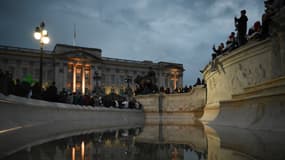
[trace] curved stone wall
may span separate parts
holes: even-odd
[[[281,94],[277,94],[267,95],[238,100],[224,101],[220,103],[219,113],[215,119],[208,124],[212,125],[227,126],[233,127],[253,129],[262,130],[276,131],[280,131],[285,132],[285,115],[284,117],[285,111],[284,107],[285,101],[285,93]]]
[[[160,116],[158,115],[162,115],[165,121],[169,121],[168,120],[170,117],[172,121],[183,118],[191,120],[194,116],[197,117],[201,116],[204,107],[206,103],[206,90],[207,89],[202,86],[197,86],[192,89],[191,92],[187,93],[171,94],[160,94],[140,95],[135,97],[137,101],[138,101],[143,105],[143,109],[145,113],[145,118],[147,122],[151,122],[148,120],[159,120]]]
[[[164,94],[162,100],[162,111],[165,112],[188,112],[200,110],[205,106],[206,100],[206,88],[204,88],[201,86],[197,86],[192,89],[191,92],[187,93],[179,94]]]
[[[12,130],[25,128],[26,127],[55,123],[63,123],[63,122],[72,124],[75,123],[86,123],[90,127],[94,126],[99,127],[109,127],[118,125],[143,124],[144,122],[144,115],[143,111],[139,110],[123,109],[119,109],[99,107],[83,106],[68,104],[60,103],[56,103],[39,100],[29,99],[21,97],[11,96],[13,95],[7,96],[0,95],[0,131],[4,133]]]
[[[207,104],[218,102],[224,100],[228,100],[232,99],[232,95],[242,93],[244,88],[253,85],[272,79],[277,75],[272,74],[273,67],[271,59],[272,59],[272,43],[270,39],[260,42],[254,41],[231,52],[227,55],[220,57],[215,60],[215,65],[212,66],[211,64],[207,65],[204,71],[204,78],[206,82],[207,86]]]
[[[159,111],[159,96],[161,95],[157,94],[150,94],[146,95],[139,95],[134,98],[141,103],[143,107],[144,112],[151,112],[158,113]]]

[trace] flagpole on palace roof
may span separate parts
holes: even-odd
[[[74,28],[73,39],[73,46],[77,45],[76,44],[76,24],[74,24]]]

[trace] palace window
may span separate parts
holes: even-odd
[[[26,76],[27,74],[27,68],[22,68],[22,77]]]
[[[62,68],[60,68],[59,71],[59,73],[64,73],[64,69]]]
[[[69,81],[66,85],[66,88],[71,90],[72,86],[70,82]]]
[[[165,78],[165,87],[169,87],[168,84],[168,78]]]
[[[121,75],[120,78],[120,82],[119,82],[121,85],[124,84],[124,76]]]
[[[35,69],[34,73],[35,71],[35,79],[39,79],[40,71],[40,69]]]
[[[49,81],[53,81],[53,72],[50,68],[50,70],[48,70],[47,74],[48,78],[47,76],[48,80]]]
[[[111,75],[111,84],[115,84],[115,75]]]
[[[85,70],[85,74],[84,72],[85,76],[85,93],[88,93],[88,89],[91,88],[90,85],[90,77],[91,79],[90,74],[90,67],[86,67]]]
[[[90,77],[90,70],[86,69],[85,70],[85,80],[88,81],[89,81]]]
[[[12,66],[11,65],[8,69],[9,72],[14,76],[16,75],[14,75],[15,73],[15,68]]]
[[[77,82],[76,85],[76,90],[80,91],[81,87],[81,83]]]
[[[104,83],[106,82],[106,79],[105,74],[102,74],[101,77],[101,82]]]
[[[81,68],[76,68],[76,81],[81,81]]]

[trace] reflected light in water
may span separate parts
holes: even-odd
[[[84,141],[82,141],[81,146],[81,160],[84,160],[85,158],[85,145]]]
[[[177,160],[178,150],[177,152],[176,146],[172,152],[171,151],[172,156],[172,160]]]
[[[72,160],[75,160],[75,147],[72,147]]]
[[[77,150],[78,152],[81,148],[81,160],[85,160],[85,143],[83,140],[81,143],[81,146],[77,146]],[[76,146],[72,147],[72,154],[71,152],[72,156],[72,160],[76,160]]]

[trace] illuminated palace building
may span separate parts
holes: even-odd
[[[127,87],[126,79],[129,79],[129,84],[132,89],[135,89],[135,85],[133,81],[137,76],[144,76],[151,70],[155,72],[157,82],[157,86],[167,88],[174,89],[177,87],[182,87],[183,71],[183,65],[174,63],[164,62],[153,63],[152,61],[139,61],[119,59],[103,57],[101,49],[75,46],[62,44],[57,44],[52,51],[43,51],[43,86],[45,87],[55,80],[56,86],[60,91],[63,87],[72,92],[80,91],[83,93],[91,93],[96,85],[97,85],[104,89],[107,94],[113,91],[118,93]],[[0,68],[4,71],[8,71],[12,73],[14,79],[18,78],[21,79],[29,77],[31,79],[38,81],[40,73],[40,50],[31,49],[7,46],[0,46],[0,60],[1,58]]]

